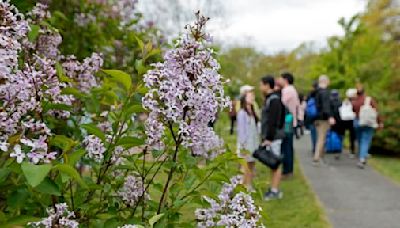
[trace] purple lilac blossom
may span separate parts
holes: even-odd
[[[31,222],[27,224],[28,226],[38,228],[43,228],[41,227],[48,228],[56,227],[71,228],[76,228],[80,227],[78,222],[74,220],[75,216],[74,212],[69,211],[68,209],[68,205],[65,203],[59,203],[54,206],[54,208],[49,208],[47,209],[48,217],[38,222]]]
[[[143,99],[143,107],[147,109],[150,113],[146,122],[146,133],[148,137],[147,143],[150,145],[162,145],[162,138],[166,127],[170,128],[170,125],[176,125],[180,128],[178,134],[181,136],[182,144],[191,150],[193,155],[200,156],[208,159],[212,159],[224,151],[223,146],[223,142],[215,133],[212,128],[208,127],[208,123],[214,121],[218,111],[230,106],[230,99],[224,95],[222,76],[218,72],[220,66],[213,56],[213,50],[206,47],[209,35],[204,32],[205,26],[208,19],[197,14],[197,21],[192,25],[187,27],[187,32],[177,41],[175,49],[167,51],[164,57],[164,63],[158,63],[153,65],[154,69],[147,72],[144,78],[145,85],[150,90]]]
[[[118,194],[122,199],[126,205],[131,206],[131,207],[136,205],[136,204],[145,193],[145,198],[148,198],[147,193],[144,192],[144,185],[141,178],[142,177],[130,175],[125,178],[125,182],[123,186],[119,191]]]
[[[211,227],[240,227],[249,228],[264,227],[260,222],[260,214],[261,208],[257,208],[254,204],[254,201],[251,196],[245,193],[241,192],[234,194],[234,191],[238,185],[242,182],[241,176],[236,176],[231,179],[231,183],[225,183],[222,188],[217,200],[206,197],[203,198],[210,204],[209,208],[197,209],[195,213],[197,220],[197,226],[202,228]]]
[[[100,138],[97,137],[93,135],[89,135],[84,138],[83,143],[87,153],[87,157],[94,160],[99,163],[103,161],[104,157],[104,153],[106,150],[103,143]]]

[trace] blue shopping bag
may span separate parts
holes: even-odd
[[[325,146],[325,149],[327,153],[341,153],[343,148],[343,137],[336,132],[329,130],[327,134]]]

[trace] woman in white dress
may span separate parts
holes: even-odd
[[[259,146],[260,142],[259,132],[257,127],[259,118],[254,110],[254,106],[255,98],[253,92],[247,92],[242,96],[240,101],[241,107],[237,115],[237,131],[238,135],[237,140],[239,155],[247,160],[247,167],[242,167],[244,171],[244,176],[243,183],[249,190],[253,190],[252,185],[252,181],[254,176],[255,166],[255,160],[252,155]]]

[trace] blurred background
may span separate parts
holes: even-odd
[[[167,47],[188,22],[193,21],[193,12],[199,9],[211,18],[209,29],[215,39],[215,48],[219,53],[219,60],[222,66],[221,74],[231,79],[231,84],[226,89],[231,98],[238,95],[240,86],[244,84],[257,85],[260,77],[266,74],[277,74],[283,71],[292,71],[296,78],[296,85],[300,92],[306,94],[311,88],[312,81],[322,74],[327,74],[331,79],[333,87],[340,90],[343,96],[345,89],[354,87],[357,82],[364,84],[368,93],[378,99],[385,121],[386,128],[375,137],[374,145],[380,152],[399,153],[400,135],[398,128],[400,118],[400,0],[280,0],[249,0],[245,1],[227,0],[168,0],[118,1],[119,8],[105,0],[40,0],[49,4],[55,16],[52,20],[63,36],[62,53],[69,54],[74,52],[80,60],[94,51],[116,54],[106,56],[105,68],[119,67],[128,72],[140,71],[145,72],[147,68],[144,63],[136,61],[138,45],[136,37],[146,40],[152,40],[152,45],[162,48]],[[115,16],[126,17],[126,21],[134,21],[128,30],[121,31],[116,29],[119,25],[111,19]],[[11,0],[22,11],[28,11],[36,1],[30,0]],[[155,61],[162,56],[162,52],[151,55],[151,61]]]

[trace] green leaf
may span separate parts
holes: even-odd
[[[50,110],[58,110],[71,111],[72,109],[72,107],[68,105],[64,104],[48,103],[47,103],[43,105],[43,112],[46,112]]]
[[[65,14],[57,10],[51,13],[53,14],[53,15],[58,17],[66,21],[68,21],[68,19],[65,15]]]
[[[30,42],[31,40],[31,42],[35,40],[36,40],[37,36],[38,37],[40,29],[40,26],[38,25],[30,25],[31,30],[28,34],[28,38]]]
[[[1,224],[1,227],[4,228],[12,228],[21,227],[25,227],[28,222],[35,222],[40,220],[40,218],[35,217],[27,215],[20,215],[20,216],[12,218],[9,220],[8,220],[6,224]]]
[[[137,138],[131,136],[127,136],[118,140],[117,145],[118,146],[123,146],[125,148],[131,148],[137,146],[143,145],[145,140]]]
[[[128,74],[122,71],[118,70],[103,70],[103,72],[104,72],[112,77],[113,80],[120,83],[124,86],[127,91],[131,88],[132,84],[131,76]]]
[[[130,114],[135,113],[141,113],[146,112],[146,109],[143,108],[141,104],[137,104],[139,105],[131,105],[131,106],[127,108],[125,112],[130,115]]]
[[[74,81],[70,78],[66,76],[65,77],[64,71],[60,63],[57,62],[55,65],[57,75],[59,78],[61,82],[72,82]]]
[[[35,187],[39,185],[51,170],[52,166],[51,164],[37,165],[32,164],[28,162],[23,162],[21,165],[21,167],[25,177],[26,177],[28,183],[33,187]]]
[[[85,94],[84,94],[77,89],[76,88],[68,87],[66,89],[65,87],[62,91],[62,94],[72,95],[76,97],[77,98],[84,98],[85,96]]]
[[[61,193],[58,186],[49,178],[48,177],[44,179],[35,189],[40,192],[48,194],[57,196],[61,196]]]
[[[144,50],[144,43],[139,37],[135,36],[135,37],[140,49],[141,49],[143,53]]]
[[[103,141],[105,141],[106,137],[104,133],[96,126],[93,124],[84,124],[80,126],[85,129],[88,133],[89,134],[94,135],[101,139]]]
[[[1,168],[0,171],[0,184],[5,181],[11,171],[11,169],[7,168]]]
[[[87,188],[88,188],[87,184],[84,182],[80,175],[71,165],[64,164],[61,164],[54,166],[53,170],[57,170],[69,176],[79,183],[82,187]]]
[[[68,164],[73,165],[74,165],[85,155],[86,151],[84,149],[80,149],[78,150],[77,150],[73,152],[69,155],[68,156]]]
[[[22,208],[26,202],[26,200],[29,196],[29,194],[26,188],[20,187],[17,189],[9,195],[7,197],[7,205],[12,208],[16,209],[18,208]]]
[[[57,135],[53,137],[52,137],[50,141],[50,145],[55,146],[63,150],[64,151],[70,151],[77,143],[73,140],[69,138],[64,135]]]
[[[151,218],[149,220],[150,227],[153,227],[155,223],[159,221],[163,216],[165,214],[157,214],[155,215]]]

